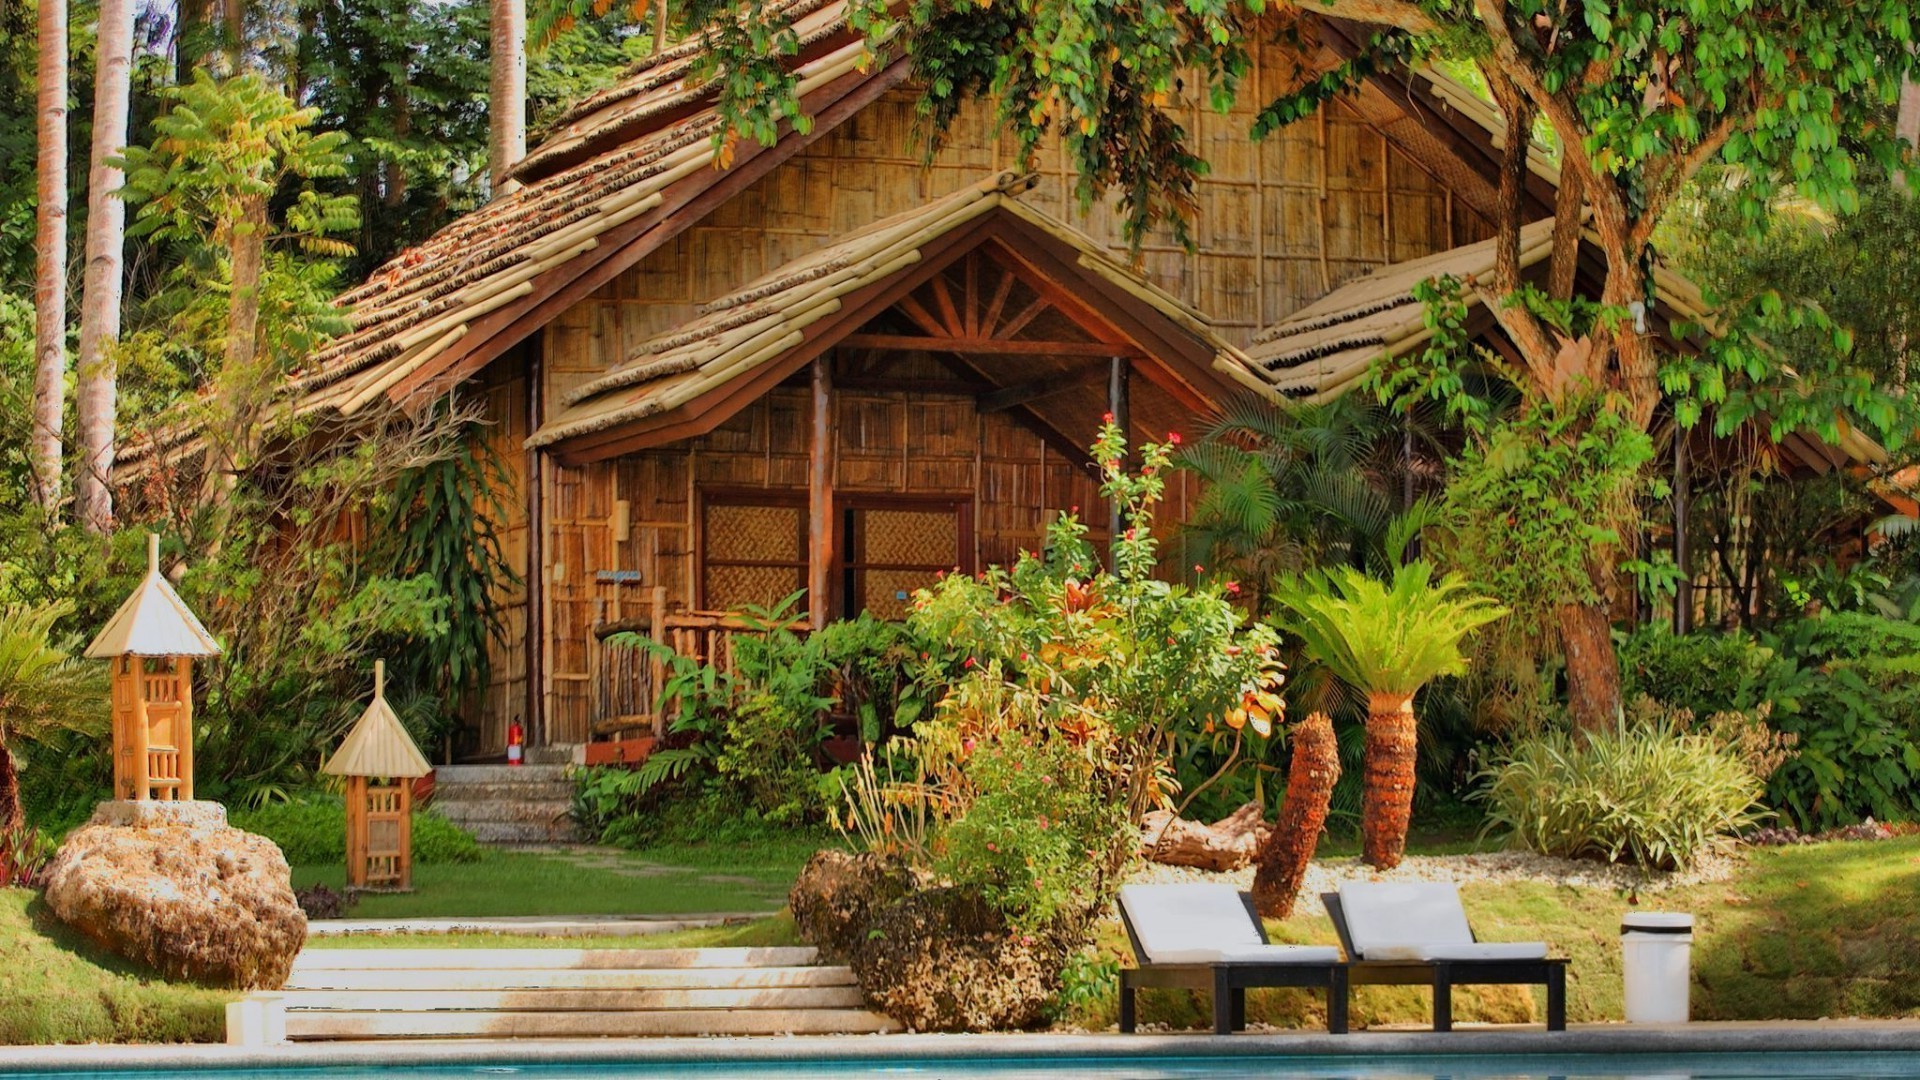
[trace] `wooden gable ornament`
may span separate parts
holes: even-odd
[[[432,773],[432,769],[384,698],[384,661],[376,661],[374,699],[322,770],[328,774],[346,777],[346,815],[348,882],[350,888],[404,891],[411,890],[411,820],[412,780]]]
[[[220,647],[159,571],[159,536],[148,534],[148,573],[86,650],[86,657],[112,661],[111,702],[115,798],[123,800],[192,800],[193,794],[192,660],[220,655]]]

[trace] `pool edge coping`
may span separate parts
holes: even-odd
[[[281,1069],[423,1065],[464,1066],[531,1064],[796,1064],[833,1062],[1009,1060],[1040,1061],[1084,1058],[1403,1057],[1555,1057],[1580,1055],[1830,1053],[1920,1052],[1920,1021],[1803,1021],[1799,1022],[1654,1026],[1592,1025],[1552,1034],[1539,1030],[1375,1031],[1337,1037],[1315,1032],[1254,1033],[1225,1036],[1185,1033],[1123,1035],[1108,1033],[925,1034],[561,1040],[446,1040],[299,1043],[267,1048],[201,1044],[103,1044],[0,1048],[0,1074],[129,1071]]]

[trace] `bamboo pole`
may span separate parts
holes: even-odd
[[[834,508],[832,470],[837,427],[835,423],[830,353],[813,359],[811,383],[812,424],[809,448],[809,525],[808,602],[811,626],[816,630],[823,628],[829,620],[831,570],[835,547]]]
[[[178,785],[175,790],[175,799],[190,800],[194,798],[194,769],[192,680],[192,658],[183,656],[174,658],[178,704],[174,722],[174,741],[178,754]]]

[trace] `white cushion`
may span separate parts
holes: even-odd
[[[1164,950],[1150,959],[1153,964],[1319,964],[1338,963],[1341,958],[1339,948],[1327,946],[1268,944],[1259,946],[1243,946],[1226,949],[1207,949],[1203,948]]]
[[[1425,947],[1420,958],[1429,961],[1446,960],[1469,961],[1534,960],[1547,958],[1548,950],[1546,943],[1503,942],[1499,943],[1477,943],[1469,945],[1442,945]]]
[[[1142,960],[1153,963],[1204,963],[1217,961],[1225,951],[1264,945],[1263,936],[1238,892],[1229,886],[1210,884],[1134,884],[1121,887],[1119,901],[1145,955]]]
[[[1403,950],[1437,946],[1475,945],[1456,887],[1452,883],[1395,882],[1391,883],[1355,883],[1342,886],[1340,893],[1341,904],[1356,959],[1422,959]]]

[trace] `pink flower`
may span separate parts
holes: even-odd
[[[1228,595],[1239,595],[1241,588],[1240,584],[1236,581],[1228,581],[1224,587]]]
[[[1109,411],[1103,413],[1103,423],[1108,424],[1112,424],[1115,418],[1113,412]]]
[[[976,666],[976,661],[974,657],[969,656],[964,660],[963,668],[970,669]]]
[[[999,850],[996,844],[992,842],[988,842],[985,846],[990,852],[996,852]]]
[[[1167,442],[1171,445],[1177,446],[1181,444],[1181,436],[1176,432],[1169,432],[1167,436]]]
[[[1204,572],[1204,568],[1202,564],[1196,563],[1193,567],[1194,573],[1199,574]]]

